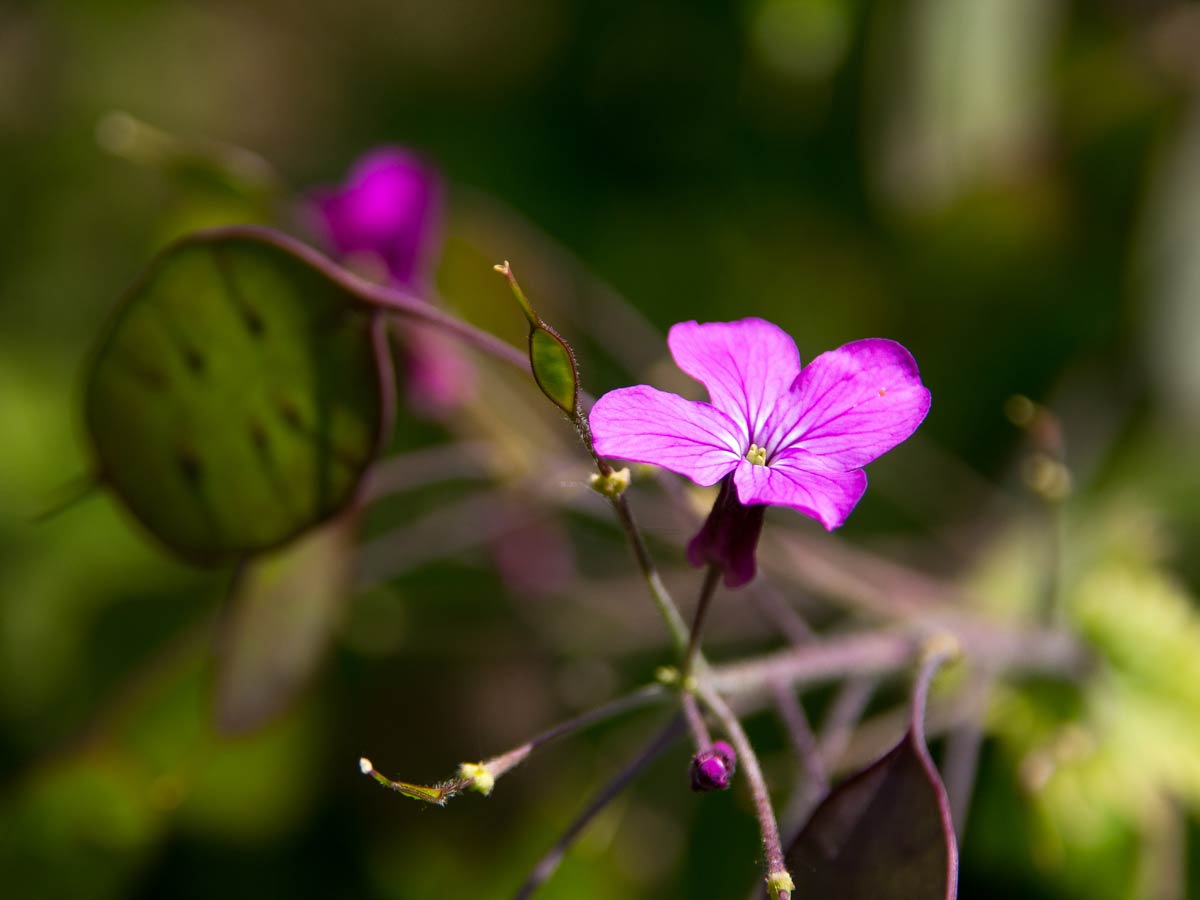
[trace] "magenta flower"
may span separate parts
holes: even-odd
[[[343,186],[312,191],[306,205],[308,217],[334,254],[345,264],[378,273],[379,279],[429,297],[440,236],[443,190],[436,169],[410,152],[400,147],[378,147],[355,162]],[[431,330],[409,325],[405,330],[404,350],[405,390],[409,408],[421,415],[437,418],[451,414],[471,396],[474,386],[472,366],[450,339]]]
[[[422,287],[428,279],[439,239],[441,204],[441,185],[435,170],[410,152],[398,147],[381,147],[370,152],[355,162],[343,187],[315,191],[311,196],[313,217],[325,240],[339,257],[347,258],[371,255],[385,268],[391,281],[402,286]]]
[[[711,403],[693,401],[643,385],[615,390],[598,399],[589,417],[597,451],[600,455],[661,466],[705,486],[722,482],[722,491],[706,523],[687,548],[693,565],[714,564],[723,567],[726,586],[735,587],[752,580],[755,572],[754,554],[766,504],[791,507],[831,530],[841,525],[866,491],[867,479],[862,467],[910,436],[929,411],[930,397],[912,357],[902,345],[886,339],[861,339],[819,356],[802,369],[795,342],[778,327],[761,319],[752,318],[726,323],[683,322],[671,328],[667,342],[678,367],[708,388]]]

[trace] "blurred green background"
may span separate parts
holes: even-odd
[[[1142,744],[1055,799],[1031,800],[1020,772],[1045,726],[1078,713],[1032,693],[1008,697],[989,741],[963,859],[963,897],[1200,897],[1200,749],[1197,687],[1139,667],[1170,636],[1185,661],[1200,653],[1193,594],[1200,576],[1200,62],[1200,8],[1166,0],[771,0],[608,3],[603,0],[265,0],[6,1],[0,8],[0,770],[0,883],[8,896],[39,898],[504,898],[651,722],[645,714],[543,751],[492,796],[428,810],[381,790],[357,773],[362,753],[390,774],[429,782],[648,677],[666,651],[615,532],[585,515],[557,516],[581,576],[535,590],[506,587],[482,538],[442,554],[421,543],[337,613],[336,640],[317,677],[280,718],[246,736],[220,736],[211,723],[227,572],[193,570],[171,560],[103,494],[39,525],[29,521],[89,467],[79,410],[81,367],[120,293],[166,238],[203,224],[264,218],[245,196],[214,180],[138,164],[102,149],[96,127],[116,109],[178,135],[238,144],[270,160],[293,195],[340,180],[357,155],[380,143],[411,146],[438,164],[450,187],[439,289],[450,307],[517,342],[521,320],[489,266],[511,257],[531,293],[579,346],[586,388],[594,394],[644,377],[666,385],[665,345],[625,326],[629,303],[660,333],[675,321],[764,315],[794,334],[804,359],[857,337],[888,336],[911,348],[935,402],[914,446],[871,467],[872,489],[842,536],[943,575],[1020,583],[1022,530],[1024,437],[1004,416],[1005,399],[1020,392],[1056,410],[1076,491],[1067,513],[1088,551],[1169,583],[1106,579],[1078,622],[1132,672],[1148,701],[1171,705],[1161,732],[1109,705],[1112,734],[1151,735],[1167,761],[1128,775]],[[755,825],[739,792],[700,799],[683,791],[686,751],[678,747],[600,820],[543,893],[547,898],[741,897],[757,875]],[[414,523],[453,534],[453,518],[426,519],[476,495],[460,481],[394,497],[369,516],[373,535]],[[401,413],[395,450],[438,446],[448,429]],[[515,387],[523,411],[497,404],[498,420],[529,417],[569,448],[567,427]],[[754,721],[753,736],[771,753],[785,743],[770,721]],[[1162,607],[1165,625],[1139,640],[1134,617]],[[291,200],[275,210],[298,232]],[[751,629],[739,647],[767,642]]]

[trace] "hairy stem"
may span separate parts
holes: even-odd
[[[757,756],[740,722],[724,699],[707,684],[703,683],[697,688],[701,698],[718,719],[737,752],[740,766],[750,787],[759,824],[764,851],[767,882],[771,883],[787,875],[778,826],[771,803],[768,788]],[[777,900],[790,900],[790,892],[786,890],[775,890]]]

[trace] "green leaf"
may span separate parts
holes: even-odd
[[[353,581],[358,516],[349,515],[336,518],[282,549],[247,561],[240,569],[232,587],[218,645],[215,708],[216,725],[221,732],[231,734],[254,730],[285,710],[296,695],[306,687],[329,646]]]
[[[529,337],[529,352],[532,371],[538,386],[548,398],[568,415],[574,415],[578,401],[578,386],[576,364],[572,351],[563,339],[547,326],[541,325],[531,329]]]
[[[350,280],[302,245],[267,229],[243,227],[197,233],[165,249],[129,291],[97,349],[86,385],[85,416],[101,479],[117,492],[131,512],[168,547],[195,561],[215,562],[273,548],[337,513],[352,501],[363,473],[376,454],[390,416],[390,370],[380,316],[356,296]]]

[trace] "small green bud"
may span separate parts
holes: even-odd
[[[668,686],[672,686],[678,684],[680,679],[680,674],[678,669],[672,666],[663,665],[658,667],[655,671],[655,679],[661,684]]]
[[[469,782],[469,788],[486,796],[490,795],[495,783],[495,777],[483,763],[461,763],[459,769],[460,777]]]
[[[611,471],[608,475],[593,474],[590,479],[591,488],[604,496],[614,500],[618,497],[629,487],[631,480],[631,474],[628,468]]]

